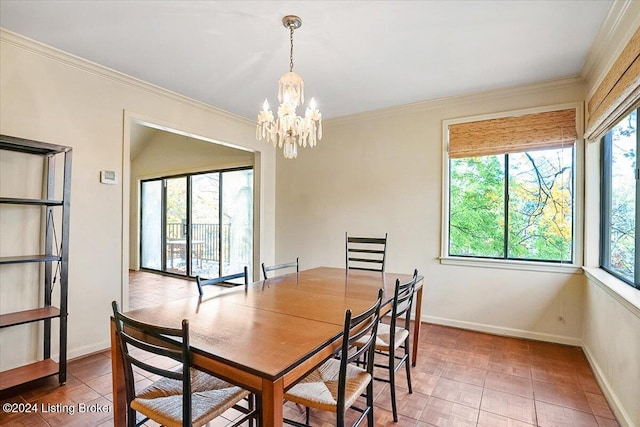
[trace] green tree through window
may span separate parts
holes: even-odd
[[[450,171],[451,175],[450,184],[450,255],[473,256],[499,258],[504,257],[504,243],[505,237],[503,232],[505,207],[504,202],[504,162],[503,156],[485,156],[479,157],[451,160]]]
[[[449,255],[455,256],[560,262],[573,262],[573,165],[574,149],[572,145],[565,148],[549,149],[527,152],[455,159],[450,159]]]
[[[637,163],[637,154],[639,145],[637,128],[638,124],[638,115],[636,109],[623,119],[610,131],[603,137],[603,152],[602,209],[601,264],[603,268],[633,286],[640,287],[640,272],[638,266],[639,235],[638,230],[637,215],[638,193],[636,173]]]

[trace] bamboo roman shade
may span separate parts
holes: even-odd
[[[449,125],[449,158],[460,158],[502,154],[564,147],[572,145],[577,137],[575,108],[562,110],[470,122]]]
[[[620,120],[636,107],[640,99],[640,27],[632,37],[601,83],[587,102],[588,120],[586,126],[585,139],[596,140],[600,138]]]

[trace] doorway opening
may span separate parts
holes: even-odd
[[[142,269],[190,277],[198,276],[212,278],[235,273],[248,266],[251,274],[253,254],[253,167],[243,167],[153,178],[140,181],[140,265]]]

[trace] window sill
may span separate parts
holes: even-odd
[[[609,294],[633,313],[640,318],[640,290],[633,287],[616,278],[602,269],[593,267],[582,267],[586,275],[589,279]]]
[[[560,264],[540,262],[507,260],[485,259],[453,257],[440,257],[441,264],[450,265],[456,265],[472,267],[517,270],[571,274],[582,274],[582,268],[574,264]]]

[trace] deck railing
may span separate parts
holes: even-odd
[[[220,253],[220,224],[209,224],[203,223],[201,224],[192,224],[191,239],[192,242],[202,242],[201,258],[205,261],[212,261],[219,262],[218,254]],[[222,229],[222,255],[224,264],[230,262],[230,224],[223,224]],[[185,239],[184,230],[184,224],[180,223],[167,223],[167,239]]]

